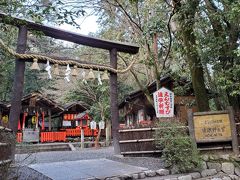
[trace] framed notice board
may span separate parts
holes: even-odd
[[[194,115],[193,118],[194,129],[196,142],[213,142],[230,141],[232,140],[231,127],[230,121],[229,114],[213,114],[211,115]]]
[[[234,119],[234,115],[233,110],[230,106],[227,111],[219,111],[201,112],[193,113],[191,109],[188,112],[188,126],[190,135],[195,142],[198,143],[224,142],[232,142],[232,148],[234,152],[234,153],[239,154],[238,141],[237,137],[236,124]]]

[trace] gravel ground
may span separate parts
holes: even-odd
[[[26,165],[38,163],[58,162],[65,161],[85,160],[90,159],[97,159],[104,158],[109,159],[115,161],[122,162],[131,165],[143,167],[153,170],[157,170],[158,169],[163,168],[163,162],[162,160],[158,158],[144,157],[124,157],[120,155],[114,155],[114,152],[113,147],[106,147],[104,148],[97,149],[93,148],[77,149],[76,151],[60,151],[42,152],[30,154],[18,154],[15,156],[16,162],[17,163],[21,165]]]

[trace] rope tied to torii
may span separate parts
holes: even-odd
[[[90,69],[106,70],[113,73],[118,73],[123,74],[130,70],[133,66],[137,59],[137,58],[134,59],[126,69],[122,69],[120,70],[112,68],[107,66],[101,65],[91,64],[81,63],[76,61],[70,60],[60,60],[52,58],[47,56],[34,54],[23,54],[15,52],[15,51],[6,45],[5,44],[1,38],[0,40],[0,46],[4,51],[18,59],[36,59],[44,61],[48,61],[53,64],[64,65],[73,65],[79,67],[79,68]]]

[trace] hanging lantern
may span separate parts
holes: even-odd
[[[59,75],[59,73],[58,64],[54,64],[54,68],[53,73],[55,75]]]
[[[91,80],[95,79],[95,76],[92,69],[90,69],[90,71],[86,78],[87,79]]]
[[[40,70],[38,63],[37,64],[38,61],[35,57],[33,60],[33,63],[31,67],[29,68],[32,70]]]
[[[9,119],[8,116],[9,115],[6,115],[2,117],[2,122],[5,124],[7,124]]]
[[[102,80],[109,80],[108,74],[107,70],[105,70],[103,75],[102,76]]]
[[[36,120],[37,120],[36,116],[32,116],[32,124],[36,124]]]
[[[73,68],[72,76],[77,76],[78,75],[77,71],[77,67],[78,66],[74,65],[74,70]]]

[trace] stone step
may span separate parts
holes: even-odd
[[[4,176],[5,178],[8,173],[8,171],[10,167],[10,165],[12,161],[9,159],[7,160],[3,160],[1,161],[0,159],[0,179],[3,178],[4,180]]]
[[[47,151],[71,151],[71,149],[68,144],[47,144],[49,145],[43,144],[38,144],[34,145],[23,145],[17,146],[16,151],[17,154],[28,153],[42,152]]]
[[[10,144],[4,143],[0,143],[0,153],[1,151],[0,156],[0,161],[5,160],[6,160],[10,159],[11,155],[11,148]]]

